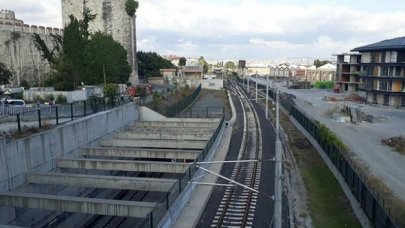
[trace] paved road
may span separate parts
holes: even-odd
[[[355,125],[350,123],[340,123],[333,121],[328,112],[336,106],[336,102],[328,102],[321,99],[326,96],[343,96],[349,94],[338,94],[319,89],[301,90],[289,89],[280,84],[270,84],[275,85],[283,92],[294,94],[297,98],[295,101],[297,106],[314,118],[325,124],[351,149],[353,153],[364,165],[368,167],[370,172],[384,182],[395,194],[398,197],[405,200],[405,156],[394,151],[389,147],[381,144],[381,139],[401,135],[405,135],[405,110],[382,106],[375,106],[351,103],[354,105],[360,106],[362,111],[368,114],[373,115],[376,120],[375,124],[366,122]],[[260,80],[264,84],[266,80]]]

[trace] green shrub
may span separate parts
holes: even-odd
[[[89,103],[89,104],[92,109],[93,113],[95,113],[103,106],[104,98],[93,95],[88,99]]]
[[[50,101],[54,101],[55,97],[54,98],[54,94],[49,94],[45,95],[45,100]]]
[[[39,95],[35,95],[33,98],[33,102],[38,103],[44,103],[44,99],[40,96]]]
[[[115,100],[119,88],[117,84],[113,84],[109,83],[111,84],[106,84],[103,89],[104,97],[108,99],[107,100],[108,104],[113,105],[114,105],[116,101]]]
[[[334,84],[334,82],[332,81],[316,81],[314,85],[315,88],[322,89],[328,89],[333,88]]]
[[[65,96],[61,94],[59,94],[56,99],[56,103],[59,104],[66,104],[67,102],[67,100]]]

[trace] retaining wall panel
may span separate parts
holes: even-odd
[[[109,112],[103,112],[74,121],[37,134],[30,137],[7,142],[6,139],[0,139],[0,191],[6,191],[25,183],[25,177],[24,173],[30,171],[46,172],[56,167],[55,158],[67,154],[78,153],[80,146],[97,144],[97,139],[125,125],[137,120],[139,116],[136,112],[137,110],[135,104],[128,104]],[[120,121],[114,116],[121,116]]]
[[[42,143],[42,139],[41,135],[35,135],[27,140],[28,145],[30,153],[30,168],[35,167],[39,165],[43,162],[45,161],[45,156],[44,158]]]

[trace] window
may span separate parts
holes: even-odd
[[[401,67],[400,66],[396,66],[395,69],[395,76],[397,77],[401,77]]]
[[[381,80],[379,83],[379,90],[381,90],[386,91],[388,88],[388,84],[386,80]]]
[[[389,67],[382,67],[382,72],[380,76],[384,77],[389,76]]]

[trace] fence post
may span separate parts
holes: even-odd
[[[73,122],[73,103],[70,103],[71,119]]]
[[[59,125],[59,119],[58,110],[58,106],[55,106],[56,120],[56,125]]]
[[[208,107],[206,107],[206,118],[208,118]]]
[[[37,110],[38,116],[38,120],[39,128],[42,128],[41,119],[41,110],[39,109]]]
[[[166,208],[168,211],[169,207],[169,193],[170,192],[166,193]]]
[[[84,118],[86,115],[86,101],[83,101],[84,109],[83,114],[84,112]]]
[[[153,212],[154,211],[150,212],[149,217],[150,215],[150,228],[151,228],[155,227],[153,225]]]
[[[22,132],[21,128],[20,115],[21,114],[17,114],[17,120],[18,128],[18,132],[21,133]]]

